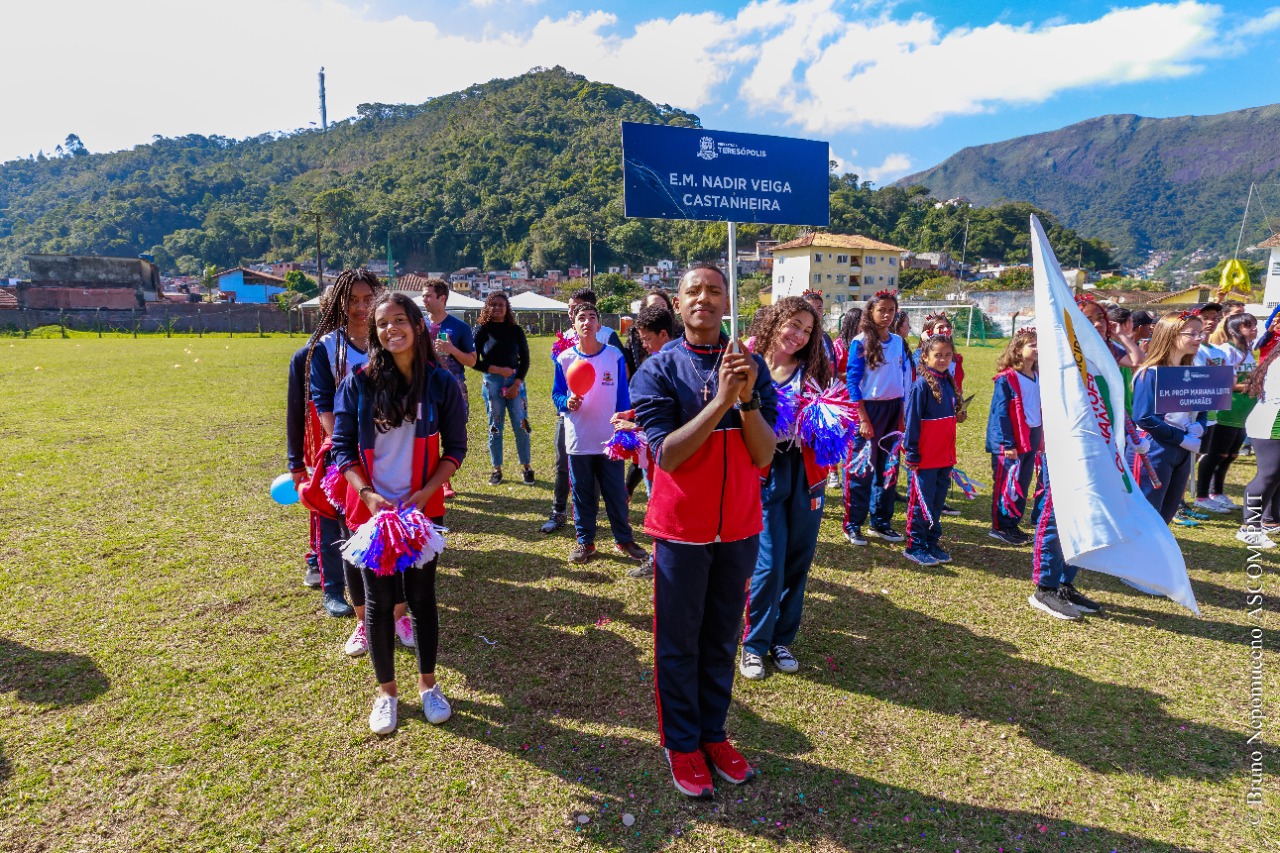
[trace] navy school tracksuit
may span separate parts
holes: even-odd
[[[992,456],[993,484],[992,507],[992,531],[1017,533],[1019,520],[1025,514],[1027,499],[1035,469],[1036,456],[1043,448],[1043,425],[1030,426],[1017,370],[1009,368],[995,376],[987,428],[986,449]],[[1016,517],[1001,508],[1001,496],[1005,488],[1011,462],[1002,455],[1006,449],[1016,450],[1019,463],[1018,480],[1021,496],[1015,502],[1017,513]],[[1032,417],[1039,421],[1038,412]]]
[[[763,658],[773,646],[790,646],[794,641],[801,622],[804,593],[815,550],[823,511],[827,469],[818,465],[811,449],[801,444],[797,436],[779,438],[771,465],[761,484],[763,523],[758,558],[750,581],[742,646]],[[801,365],[789,381],[774,389],[790,386],[797,393],[803,386],[804,374]]]
[[[1155,413],[1156,385],[1156,371],[1148,368],[1136,374],[1133,385],[1133,420],[1137,426],[1151,435],[1152,443],[1148,458],[1161,485],[1159,489],[1154,488],[1150,478],[1143,478],[1141,485],[1144,494],[1166,523],[1170,523],[1181,506],[1184,492],[1193,471],[1196,453],[1182,446],[1188,439],[1190,425],[1197,422],[1203,431],[1207,426],[1207,414],[1203,412],[1163,415]]]
[[[908,485],[907,551],[929,553],[940,546],[942,508],[950,485],[951,473],[956,461],[956,419],[957,399],[949,375],[937,373],[921,365],[920,376],[913,383],[906,401],[904,449],[906,460],[916,465],[915,477],[919,486],[919,493]],[[940,397],[935,397],[929,378],[935,379]],[[924,516],[927,507],[929,519]]]
[[[862,450],[868,440],[874,443],[872,454],[872,472],[854,476],[851,466],[846,469],[845,508],[844,528],[860,527],[866,522],[869,512],[873,528],[884,529],[890,528],[894,511],[894,489],[884,487],[884,470],[892,443],[886,437],[900,428],[903,411],[903,398],[910,383],[912,362],[904,342],[899,336],[891,334],[889,340],[883,343],[885,362],[873,369],[867,367],[864,342],[865,335],[861,334],[852,341],[845,378],[850,401],[863,403],[874,434],[873,439],[854,438],[850,453],[851,458]]]
[[[655,692],[662,746],[677,752],[695,752],[702,743],[726,741],[724,726],[732,691],[746,583],[756,565],[762,527],[759,470],[753,463],[742,435],[740,412],[731,409],[696,453],[672,473],[660,467],[662,445],[669,434],[692,420],[707,403],[703,391],[715,395],[717,362],[726,340],[714,347],[694,346],[681,336],[641,365],[631,387],[637,422],[644,429],[657,462],[644,528],[654,540],[654,606]],[[755,388],[762,401],[761,413],[771,429],[776,419],[776,396],[767,367],[759,356],[754,356],[758,371]]]
[[[1048,589],[1056,589],[1061,583],[1073,583],[1079,568],[1066,563],[1058,534],[1053,508],[1047,456],[1041,452],[1040,478],[1035,496],[1032,520],[1035,527],[1033,546],[1033,583]]]

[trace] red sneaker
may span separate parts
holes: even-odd
[[[733,784],[742,784],[755,777],[757,772],[746,760],[728,741],[712,743],[703,743],[701,748],[718,774],[725,780]]]
[[[713,794],[712,779],[702,752],[680,752],[667,749],[666,752],[675,786],[681,793],[694,798],[711,798]]]

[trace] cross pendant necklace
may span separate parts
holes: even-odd
[[[718,355],[715,363],[703,381],[702,395],[704,406],[711,400],[711,384],[717,375],[719,366],[725,351],[722,349]],[[695,371],[695,375],[702,379],[702,373],[695,359],[686,348],[685,352],[688,358]]]

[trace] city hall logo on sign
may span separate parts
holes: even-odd
[[[705,136],[700,139],[700,147],[697,156],[702,159],[710,161],[714,159],[718,156],[714,141],[711,137]]]

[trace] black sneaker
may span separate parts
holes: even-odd
[[[535,476],[534,472],[530,467],[522,470],[522,479],[524,484],[529,485],[533,485],[535,482]]]
[[[647,560],[650,554],[633,541],[622,543],[615,543],[615,549],[625,557],[638,562],[643,562]]]
[[[856,526],[851,526],[844,531],[846,539],[852,544],[858,546],[864,546],[868,544],[867,540],[862,534],[860,527]]]
[[[890,527],[882,527],[871,526],[867,529],[869,534],[891,543],[899,543],[904,541],[903,535],[895,531]]]
[[[566,521],[566,514],[563,512],[552,511],[548,519],[540,528],[540,533],[544,535],[551,534],[565,525]]]
[[[938,563],[948,563],[952,562],[952,556],[938,545],[934,545],[929,547],[928,551],[930,555]]]
[[[596,553],[596,547],[592,544],[578,544],[571,552],[568,558],[569,562],[579,564],[588,562]]]
[[[494,486],[501,484],[503,477],[501,469],[494,469],[489,478],[489,485]]]
[[[989,537],[1008,545],[1015,546],[1021,546],[1027,544],[1027,538],[1024,534],[1011,532],[1000,530],[991,530],[987,533]]]
[[[940,514],[948,516],[957,516],[961,515],[961,511],[946,503],[944,503]]]
[[[1062,587],[1055,588],[1037,587],[1037,591],[1028,598],[1028,603],[1034,608],[1042,611],[1055,618],[1070,621],[1080,621],[1082,617],[1081,613],[1069,599]]]
[[[1060,591],[1064,591],[1067,599],[1074,605],[1076,609],[1082,613],[1099,613],[1102,609],[1102,605],[1090,599],[1081,593],[1071,583],[1063,583],[1060,587]]]

